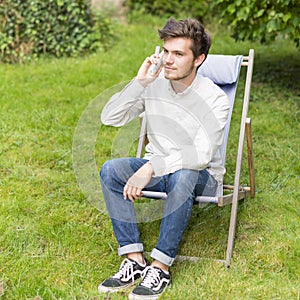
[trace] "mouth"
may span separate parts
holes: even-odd
[[[167,65],[164,66],[165,70],[169,71],[173,71],[176,69],[169,66],[165,66]]]

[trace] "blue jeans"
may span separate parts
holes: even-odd
[[[217,188],[217,182],[209,173],[206,169],[199,171],[193,170],[181,169],[176,172],[159,177],[153,177],[144,190],[166,192],[168,196],[165,202],[163,216],[160,229],[160,234],[156,245],[150,256],[166,265],[171,266],[177,254],[182,237],[190,218],[195,197],[199,195],[214,196]],[[118,255],[123,255],[134,252],[144,252],[143,245],[140,239],[140,232],[138,228],[134,205],[129,199],[124,200],[123,195],[123,189],[127,181],[147,160],[139,158],[120,158],[107,161],[102,167],[100,172],[100,176],[102,188],[106,205],[109,212],[116,238],[119,244]]]

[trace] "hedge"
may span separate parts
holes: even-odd
[[[9,63],[20,62],[36,58],[43,54],[53,55],[57,57],[66,56],[75,56],[84,53],[96,50],[100,47],[107,48],[113,39],[113,29],[112,22],[99,13],[97,14],[93,13],[90,8],[90,3],[84,0],[4,0],[0,5],[0,61]]]

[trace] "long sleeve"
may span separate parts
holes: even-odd
[[[137,80],[133,79],[122,91],[112,96],[102,111],[101,116],[101,122],[106,125],[116,126],[117,127],[125,125],[144,111],[144,101],[142,95],[145,89]]]

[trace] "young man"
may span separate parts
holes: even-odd
[[[160,37],[163,41],[163,64],[154,75],[150,71],[151,66],[159,61],[158,54],[147,57],[141,66],[136,76],[123,90],[112,97],[103,110],[101,117],[103,124],[115,126],[122,126],[144,112],[147,123],[147,136],[149,141],[144,158],[123,158],[110,160],[103,165],[100,174],[102,187],[107,208],[109,212],[116,238],[119,244],[118,255],[127,256],[116,274],[101,283],[98,288],[99,292],[113,292],[129,287],[142,277],[141,281],[129,295],[129,299],[157,299],[171,282],[169,267],[173,264],[184,232],[188,223],[195,197],[199,195],[214,195],[218,184],[225,171],[221,166],[218,150],[222,142],[224,127],[227,119],[229,107],[227,98],[223,91],[207,78],[197,76],[197,70],[207,57],[211,42],[210,38],[200,23],[192,18],[178,21],[171,18],[159,32]],[[134,201],[142,196],[144,190],[166,192],[168,196],[165,202],[164,212],[157,244],[151,253],[152,263],[148,264],[143,255],[143,245],[141,241],[134,211]],[[158,76],[164,69],[164,76]]]

